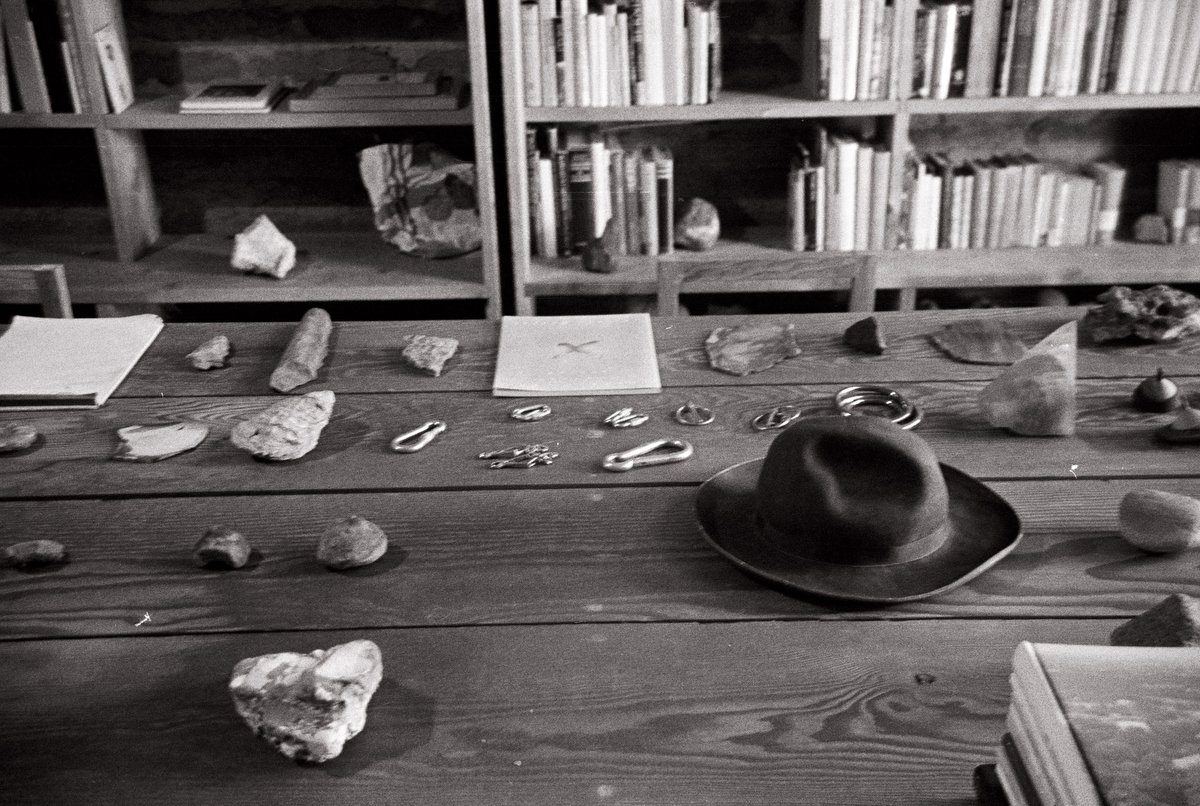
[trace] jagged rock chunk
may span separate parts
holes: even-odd
[[[284,278],[295,266],[296,256],[296,245],[283,235],[266,215],[259,215],[245,230],[235,235],[235,243],[231,261],[233,268],[251,273],[264,274],[280,279]]]
[[[44,539],[20,542],[6,547],[0,554],[0,565],[25,570],[61,563],[67,561],[67,553],[64,545],[56,541]]]
[[[1134,240],[1139,243],[1167,244],[1170,240],[1170,232],[1165,216],[1158,214],[1143,214],[1136,219],[1134,226]]]
[[[316,447],[320,434],[329,421],[336,397],[332,391],[324,390],[282,400],[239,423],[232,429],[230,439],[234,445],[260,458],[282,461],[298,459]]]
[[[39,436],[39,432],[31,426],[20,424],[6,424],[0,426],[0,454],[23,450],[32,446]]]
[[[1099,305],[1089,308],[1080,326],[1094,344],[1133,336],[1147,341],[1162,342],[1176,340],[1200,331],[1200,299],[1186,292],[1164,285],[1156,285],[1143,291],[1136,291],[1124,286],[1114,286],[1098,296]]]
[[[1074,433],[1076,406],[1076,322],[1071,322],[1057,329],[1028,351],[1025,356],[1004,371],[980,393],[979,401],[989,423],[994,426],[1006,428],[1016,434],[1032,436],[1068,436]]]
[[[617,270],[617,263],[615,257],[617,253],[616,234],[611,217],[599,238],[590,238],[585,241],[581,253],[581,260],[585,270],[595,273],[611,273]]]
[[[700,198],[691,198],[675,225],[675,244],[683,248],[696,251],[707,251],[717,243],[720,235],[720,224],[718,210],[709,202]]]
[[[401,358],[412,367],[435,377],[439,377],[448,361],[453,357],[459,345],[458,341],[452,338],[422,335],[406,335],[403,340],[405,345],[401,353]]]
[[[218,335],[205,342],[191,352],[187,356],[193,367],[198,370],[206,370],[225,367],[228,358],[231,352],[232,346],[227,336],[223,335]]]
[[[319,541],[316,556],[321,563],[332,569],[339,570],[368,565],[378,560],[387,551],[388,543],[387,537],[381,528],[372,522],[359,516],[355,515],[334,524],[323,533]]]
[[[286,392],[315,379],[327,356],[332,328],[332,319],[324,309],[312,308],[307,311],[294,331],[281,359],[270,377],[270,387],[277,391]]]
[[[1200,647],[1200,600],[1184,594],[1173,594],[1148,610],[1113,630],[1109,639],[1112,645],[1123,646]]]
[[[207,530],[194,546],[192,556],[195,563],[200,567],[217,566],[235,569],[244,567],[250,558],[251,547],[245,537],[238,532],[227,527],[218,525]]]
[[[1026,350],[1025,343],[1002,322],[991,320],[968,320],[947,325],[940,331],[930,335],[932,343],[952,358],[962,362],[995,365],[1009,365],[1023,356]]]
[[[324,762],[339,756],[347,741],[361,732],[366,724],[366,709],[382,678],[382,658],[378,646],[370,640],[356,640],[324,650],[318,649],[306,654],[286,652],[241,659],[235,666],[228,686],[238,714],[256,734],[290,759],[305,762]]]
[[[176,423],[157,426],[134,425],[117,429],[117,436],[121,441],[112,455],[113,459],[130,461],[151,462],[163,460],[191,450],[200,445],[208,435],[209,427],[193,423]]]
[[[844,332],[843,339],[845,344],[860,352],[876,355],[882,355],[887,347],[879,324],[875,317],[869,316],[853,324]]]
[[[784,360],[802,354],[797,342],[794,324],[755,323],[742,325],[733,328],[721,327],[712,331],[704,343],[710,365],[715,369],[739,376],[743,376],[767,369]]]

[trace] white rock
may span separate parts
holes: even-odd
[[[335,400],[335,394],[327,389],[282,400],[234,426],[230,435],[231,443],[259,458],[281,461],[298,459],[316,447],[320,434],[330,420]]]
[[[235,664],[229,687],[237,712],[256,734],[292,760],[307,762],[325,762],[340,755],[346,741],[360,733],[365,726],[367,706],[382,679],[382,658],[378,646],[370,640],[356,640],[324,650],[318,649],[306,654],[290,652],[270,654],[244,659]]]
[[[235,235],[235,243],[231,263],[233,268],[252,273],[264,274],[281,279],[285,277],[295,265],[296,253],[295,244],[283,235],[266,215],[259,215],[245,230]]]
[[[135,425],[117,429],[117,436],[121,441],[111,458],[119,460],[148,462],[159,461],[192,450],[203,442],[209,431],[208,427],[193,423],[177,423],[157,426]]]

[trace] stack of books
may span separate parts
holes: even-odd
[[[893,63],[897,42],[896,9],[893,0],[808,0],[804,5],[801,41],[800,89],[805,98],[819,100],[869,100],[895,97],[894,82],[896,75]]]
[[[706,104],[716,99],[721,87],[721,46],[719,0],[522,0],[520,14],[522,75],[526,106],[610,106]]]
[[[205,114],[226,113],[261,114],[270,112],[287,90],[278,78],[259,81],[235,80],[211,82],[184,98],[179,105],[179,112],[187,114]]]
[[[462,106],[462,81],[435,71],[416,70],[379,73],[333,73],[322,79],[308,84],[289,99],[287,108],[294,112],[343,112],[453,110]]]
[[[1105,245],[1114,241],[1127,171],[1113,162],[1098,162],[1076,170],[1043,163],[1027,154],[952,162],[943,154],[910,157],[904,170],[899,213],[901,245],[914,249],[993,248],[1084,245]]]
[[[616,136],[570,130],[561,133],[556,125],[527,129],[529,162],[530,214],[533,254],[543,257],[567,256],[579,253],[589,240],[602,236],[609,225],[609,248],[619,255],[660,255],[674,251],[674,162],[671,150],[657,146],[639,147],[625,146]]]
[[[818,127],[813,149],[799,143],[789,172],[788,189],[788,207],[792,249],[798,251],[843,251],[882,249],[886,247],[889,176],[891,172],[891,152],[883,146],[845,135],[832,134]]]
[[[1194,804],[1200,802],[1200,648],[1081,646],[1022,642],[1013,655],[1012,699],[993,770],[1011,806],[1133,804]]]

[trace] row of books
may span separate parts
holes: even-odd
[[[556,125],[528,129],[528,163],[532,253],[545,258],[578,254],[589,241],[601,237],[609,227],[605,247],[619,255],[660,255],[674,251],[674,162],[670,150],[658,147],[627,147],[614,136],[570,130],[561,133]]]
[[[520,8],[521,70],[526,106],[611,106],[704,104],[713,101],[721,89],[721,46],[719,0],[604,0],[598,3],[587,0],[523,0]]]
[[[800,143],[789,171],[788,200],[791,249],[798,251],[841,251],[883,249],[886,245],[889,177],[891,172],[891,152],[884,147],[843,135],[831,135],[819,128],[812,150]]]
[[[1200,649],[1189,647],[1084,646],[1022,642],[1014,654],[1011,678],[1012,696],[993,770],[1005,800],[1012,806],[1100,806],[1104,804],[1192,804],[1200,794],[1200,706],[1197,695],[1200,678]]]
[[[895,6],[891,0],[811,0],[804,4],[801,51],[800,90],[806,98],[822,100],[874,100],[894,97],[893,53],[897,40]]]
[[[103,0],[0,0],[0,114],[18,111],[30,113],[88,113],[121,112],[133,102],[132,80],[118,30],[117,6]]]
[[[976,61],[981,65],[993,62],[996,76],[994,90],[997,96],[1067,96],[1102,93],[1132,94],[1193,92],[1200,88],[1200,5],[1190,0],[974,0],[974,15],[983,15],[975,29],[979,36],[969,47],[981,49]]]
[[[902,184],[899,220],[905,223],[902,245],[912,249],[955,249],[1086,245],[1111,243],[1115,235],[1127,171],[1113,162],[1098,162],[1078,171],[1042,163],[1029,155],[1005,156],[954,163],[940,153],[909,159]]]

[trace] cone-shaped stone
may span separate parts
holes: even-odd
[[[1034,436],[1068,436],[1074,433],[1076,406],[1076,369],[1077,335],[1075,322],[1070,322],[1056,330],[1028,351],[1026,355],[1006,370],[981,392],[979,401],[990,425],[1006,428],[1015,434]]]
[[[1115,646],[1194,647],[1200,646],[1200,600],[1183,594],[1173,594],[1145,612],[1113,630],[1109,641]]]
[[[843,339],[845,344],[858,351],[869,354],[882,355],[887,347],[879,323],[872,315],[853,324],[844,332]]]

